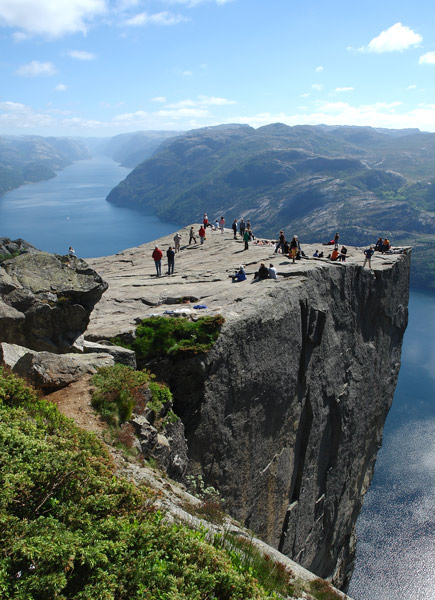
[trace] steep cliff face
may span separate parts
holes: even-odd
[[[189,471],[220,490],[227,510],[269,543],[321,577],[331,578],[336,586],[346,589],[352,570],[355,547],[355,523],[366,490],[370,482],[386,416],[392,400],[399,369],[402,338],[407,322],[407,312],[410,254],[375,258],[373,272],[362,268],[362,250],[352,248],[346,265],[313,259],[293,265],[281,256],[272,255],[270,248],[249,248],[249,272],[256,271],[260,261],[279,260],[279,281],[231,284],[227,274],[232,261],[239,261],[240,246],[227,235],[212,234],[208,248],[190,248],[177,259],[183,273],[167,280],[152,278],[142,265],[152,249],[146,246],[125,252],[104,263],[104,274],[110,288],[98,307],[89,331],[92,338],[110,333],[104,317],[115,304],[120,321],[112,317],[111,328],[125,334],[129,315],[132,330],[134,320],[188,294],[207,304],[209,313],[222,313],[226,320],[220,337],[209,354],[178,362],[164,360],[151,367],[169,383],[175,399],[175,409],[183,421],[189,449]],[[123,263],[123,282],[119,282],[119,262]],[[95,259],[92,266],[103,268],[103,259]]]

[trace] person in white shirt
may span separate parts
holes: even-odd
[[[277,271],[273,264],[269,264],[269,270],[268,268],[269,274],[269,278],[273,279],[277,279]]]

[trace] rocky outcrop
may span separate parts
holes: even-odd
[[[99,368],[115,365],[112,356],[106,353],[97,353],[82,355],[73,353],[65,354],[56,354],[48,352],[37,352],[24,347],[13,344],[0,343],[0,362],[11,369],[11,371],[27,380],[33,385],[46,391],[65,387],[72,383],[77,381],[87,374],[95,374]]]
[[[0,341],[21,345],[37,351],[62,352],[68,351],[74,342],[86,329],[91,311],[108,286],[98,274],[89,267],[85,261],[72,257],[55,255],[37,251],[32,251],[0,262]]]
[[[355,522],[372,476],[377,451],[381,443],[383,426],[393,395],[399,369],[402,338],[406,327],[410,253],[373,257],[373,270],[363,269],[363,249],[350,247],[346,264],[306,257],[295,264],[266,245],[251,246],[247,252],[228,230],[223,234],[209,232],[204,246],[184,246],[176,259],[174,275],[155,278],[151,244],[90,262],[109,281],[109,290],[94,311],[86,337],[104,340],[119,334],[132,336],[138,319],[176,309],[182,301],[191,319],[200,314],[222,314],[226,320],[220,336],[210,353],[186,359],[154,361],[151,368],[169,384],[174,397],[174,409],[184,423],[189,455],[188,472],[221,491],[227,510],[270,544],[318,575],[330,579],[338,586],[345,589],[351,575],[355,549]],[[273,262],[278,270],[278,279],[253,282],[251,277],[261,262]],[[230,276],[242,261],[246,266],[249,280],[232,284]],[[172,235],[158,242],[163,249],[172,243]],[[307,257],[312,256],[316,246],[303,246]],[[195,303],[205,305],[207,309],[193,309]],[[188,228],[181,232],[185,242]]]

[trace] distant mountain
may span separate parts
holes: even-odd
[[[32,136],[0,136],[0,195],[23,184],[45,180],[55,177],[56,171],[64,168],[77,160],[90,158],[89,150],[83,141],[72,138],[63,138]]]
[[[165,140],[181,135],[179,131],[140,131],[138,132],[121,134],[113,137],[100,145],[99,151],[111,157],[123,166],[132,168],[153,155],[153,154]]]
[[[368,127],[287,126],[282,124],[272,124],[258,129],[237,126],[197,129],[166,141],[153,156],[136,167],[108,196],[107,201],[132,207],[145,207],[154,211],[161,217],[180,223],[199,222],[205,210],[212,219],[224,214],[228,225],[236,217],[250,218],[256,235],[275,237],[283,227],[289,236],[295,233],[304,241],[328,240],[339,230],[343,243],[361,245],[376,241],[379,236],[387,236],[394,244],[415,245],[413,281],[416,286],[435,287],[435,269],[432,255],[435,245],[435,135],[414,130],[379,130]]]

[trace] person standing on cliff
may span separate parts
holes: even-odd
[[[237,217],[233,222],[232,227],[234,235],[234,239],[237,239],[237,231],[238,227],[237,222]]]
[[[222,215],[219,221],[219,228],[222,235],[224,232],[225,224],[225,220],[223,216]]]
[[[201,226],[198,232],[200,238],[200,242],[201,246],[203,244],[206,237],[205,227],[203,226]]]
[[[191,244],[192,240],[193,240],[196,245],[197,241],[195,235],[194,228],[195,227],[191,226],[189,234],[189,245]]]
[[[245,245],[244,250],[248,250],[249,248],[250,234],[248,230],[244,230],[243,237],[243,238]]]
[[[244,219],[245,218],[241,218],[240,224],[239,225],[239,229],[240,235],[244,240],[244,236],[246,225]]]
[[[167,254],[168,268],[168,272],[167,274],[169,275],[174,273],[175,253],[175,251],[171,248],[173,247],[169,247],[166,254]]]
[[[279,248],[281,248],[282,249],[282,253],[284,253],[284,248],[286,241],[285,235],[283,230],[280,231],[279,239],[278,243],[275,249],[275,253],[278,253]]]
[[[367,261],[369,264],[369,269],[371,269],[371,259],[374,253],[374,251],[373,246],[369,246],[371,247],[365,250],[364,251],[365,259],[363,264],[363,268],[365,268]]]
[[[336,250],[338,250],[339,242],[339,237],[340,237],[338,232],[337,231],[334,237],[334,245]]]
[[[179,232],[177,232],[174,237],[174,242],[175,246],[174,249],[175,253],[180,252],[180,243],[182,238]]]
[[[159,277],[161,276],[161,261],[163,254],[161,250],[159,248],[157,244],[152,254],[152,257],[155,263],[156,271],[156,276]]]

